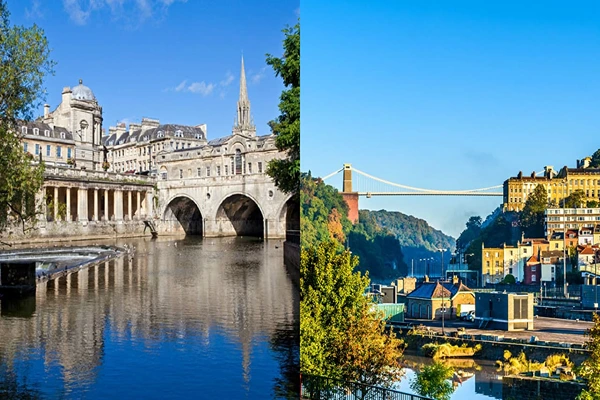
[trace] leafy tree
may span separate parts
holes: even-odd
[[[547,191],[543,185],[537,185],[532,194],[529,195],[521,214],[521,224],[525,230],[525,234],[529,237],[544,237],[544,213],[548,204],[548,198]]]
[[[416,376],[410,384],[411,388],[423,396],[430,397],[437,400],[449,400],[454,390],[450,380],[453,376],[454,371],[453,368],[445,365],[441,362],[435,362],[432,364],[423,366],[420,371],[416,371]]]
[[[598,208],[600,205],[600,203],[598,201],[594,200],[589,200],[591,201],[587,201],[586,206],[588,208]]]
[[[404,346],[403,342],[395,337],[393,332],[385,332],[385,321],[381,314],[372,311],[372,301],[363,294],[369,284],[369,279],[354,270],[359,260],[347,251],[339,253],[335,242],[323,242],[317,246],[302,250],[301,255],[300,304],[300,363],[302,373],[325,376],[372,385],[389,386],[399,379],[402,373],[398,365]]]
[[[516,281],[515,277],[511,274],[507,274],[503,280],[503,283],[506,284],[515,284],[516,282]]]
[[[268,163],[267,174],[273,178],[277,187],[284,192],[296,194],[299,190],[300,172],[300,23],[292,27],[288,27],[283,30],[285,37],[283,44],[285,54],[280,58],[267,54],[267,64],[272,66],[277,76],[281,76],[286,89],[281,95],[279,107],[281,114],[277,119],[269,123],[273,132],[276,136],[276,145],[279,150],[287,153],[286,159],[274,159]]]
[[[333,208],[328,217],[328,230],[330,234],[331,239],[341,243],[345,242],[345,235],[343,231],[343,226],[341,221],[342,219],[340,214],[336,208]]]
[[[585,347],[590,351],[590,356],[582,363],[578,369],[578,375],[586,379],[587,381],[587,389],[584,389],[578,397],[578,399],[596,399],[600,398],[600,317],[597,313],[593,313],[593,319],[594,325],[586,331],[586,336],[590,339],[586,341]]]
[[[600,167],[600,149],[599,149],[595,151],[591,158],[592,158],[591,160],[590,167],[595,168],[596,168]]]
[[[581,208],[582,206],[585,202],[586,196],[584,191],[580,189],[573,191],[570,195],[563,199],[562,203],[564,207],[569,208]]]
[[[24,229],[26,224],[33,221],[36,214],[35,196],[43,181],[43,163],[32,167],[30,157],[23,150],[18,129],[18,120],[32,120],[34,110],[40,105],[43,94],[43,79],[46,73],[52,73],[54,64],[49,59],[48,43],[43,31],[35,25],[31,27],[11,26],[9,19],[10,14],[5,1],[0,0],[0,73],[0,230],[4,229],[8,223],[15,221],[22,223]]]

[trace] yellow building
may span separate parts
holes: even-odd
[[[482,242],[482,275],[483,283],[499,283],[504,277],[504,248],[486,248]]]
[[[503,204],[504,211],[521,211],[523,208],[528,197],[535,189],[538,185],[542,184],[545,188],[548,194],[548,201],[558,206],[564,198],[568,196],[575,191],[580,190],[584,192],[585,196],[584,201],[600,201],[600,168],[589,168],[591,158],[587,157],[577,162],[577,168],[569,168],[565,166],[557,174],[554,170],[552,166],[546,166],[543,176],[537,176],[535,172],[528,176],[523,176],[522,171],[515,177],[511,177],[505,181],[503,191],[504,195]]]

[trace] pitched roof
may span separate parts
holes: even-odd
[[[535,255],[532,256],[528,259],[526,263],[529,264],[535,264],[539,263],[539,261]]]
[[[591,255],[595,254],[595,252],[591,247],[587,246],[586,247],[582,249],[579,253],[581,255]]]
[[[435,282],[424,282],[407,296],[409,298],[422,298],[427,299],[447,297],[452,298],[460,292],[473,292],[467,286],[461,283],[457,285],[450,282],[444,282],[443,284],[438,281]]]

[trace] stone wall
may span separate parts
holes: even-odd
[[[511,400],[524,400],[535,399],[552,400],[575,399],[586,386],[577,382],[567,381],[563,381],[545,378],[535,378],[515,376],[503,376],[502,399]]]

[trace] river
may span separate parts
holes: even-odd
[[[293,398],[289,393],[294,391],[298,374],[299,328],[298,293],[283,264],[282,242],[241,238],[203,239],[198,237],[80,242],[76,245],[97,244],[125,245],[136,248],[133,257],[120,258],[72,274],[55,281],[38,285],[35,297],[19,302],[1,300],[0,333],[0,397],[82,399],[127,398],[161,399],[190,398],[252,399]]]

